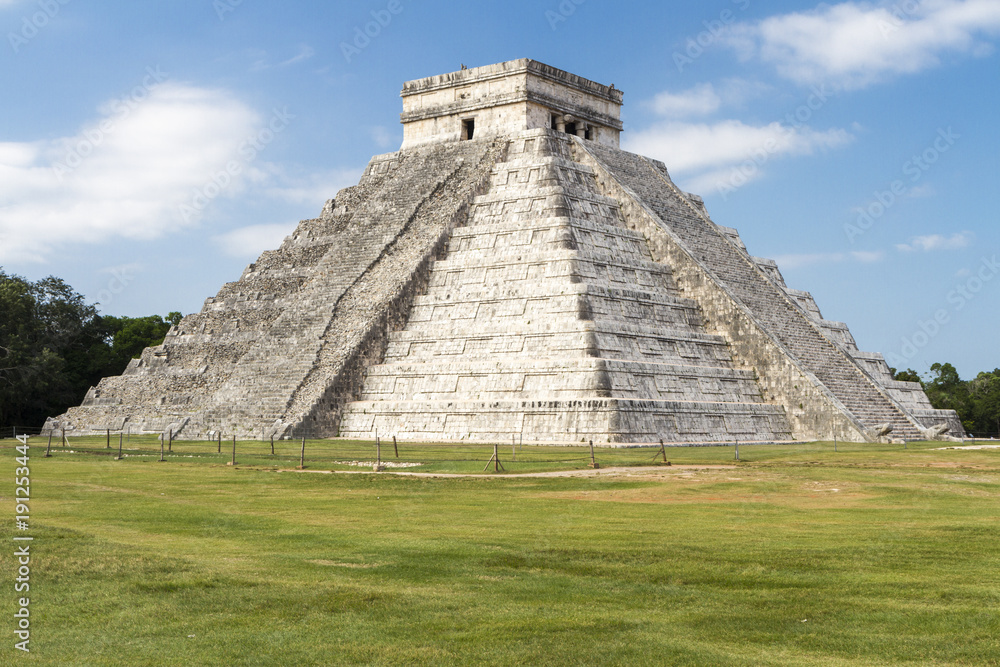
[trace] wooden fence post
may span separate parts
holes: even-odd
[[[382,472],[385,468],[381,461],[381,450],[380,439],[378,435],[376,429],[376,462],[373,467],[373,472]]]
[[[484,472],[488,469],[491,463],[495,464],[494,465],[494,471],[498,473],[501,469],[505,470],[499,460],[498,444],[494,443],[493,448],[493,455],[484,468]]]

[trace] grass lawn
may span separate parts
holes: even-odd
[[[133,439],[118,462],[99,439],[77,442],[43,459],[45,441],[31,441],[31,532],[15,534],[13,517],[14,440],[0,441],[0,497],[10,513],[0,531],[7,594],[0,596],[5,631],[0,664],[79,665],[236,665],[429,664],[600,665],[1000,664],[1000,450],[939,450],[941,443],[900,446],[846,445],[742,446],[738,465],[732,448],[667,449],[672,466],[575,477],[434,477],[296,472],[298,443],[281,443],[273,458],[266,443],[237,443],[237,467],[227,466],[232,444],[177,443],[162,464],[157,443]],[[31,654],[14,648],[13,536],[31,534]],[[412,471],[481,473],[492,449],[401,445],[400,460],[421,464]],[[500,450],[502,463],[513,474],[587,468],[589,449],[523,447],[514,463],[509,444]],[[311,469],[366,470],[348,463],[374,459],[373,444],[309,442],[306,465]],[[649,465],[652,450],[597,450],[602,467]],[[381,456],[396,462],[390,441]]]

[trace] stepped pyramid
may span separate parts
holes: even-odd
[[[317,219],[304,221],[278,250],[264,253],[241,277],[172,329],[161,346],[148,349],[119,377],[103,379],[80,406],[46,424],[80,434],[125,428],[199,439],[220,431],[242,437],[393,436],[408,440],[487,441],[517,437],[536,442],[771,442],[828,438],[871,442],[891,429],[892,438],[914,439],[962,429],[955,412],[934,410],[917,383],[894,382],[882,355],[860,352],[846,325],[825,320],[809,293],[788,289],[774,261],[751,257],[735,230],[714,224],[700,198],[677,189],[663,163],[619,150],[621,92],[528,59],[409,82],[403,88],[404,144],[399,152],[373,158],[358,186],[342,190]]]

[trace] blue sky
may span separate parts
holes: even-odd
[[[0,0],[2,111],[0,115],[0,267],[30,278],[61,276],[108,314],[135,316],[172,311],[193,312],[265,249],[276,247],[299,220],[314,217],[339,188],[354,184],[371,155],[397,150],[401,140],[399,89],[408,80],[526,56],[624,90],[624,148],[663,160],[680,186],[703,195],[715,222],[739,229],[752,254],[777,259],[790,286],[813,292],[827,319],[847,321],[863,349],[883,352],[893,364],[925,372],[933,362],[954,362],[964,377],[1000,366],[1000,266],[998,159],[1000,0],[939,0],[857,3],[738,0],[663,3],[584,0],[472,3],[396,1],[263,3],[258,0],[174,0],[170,2]]]

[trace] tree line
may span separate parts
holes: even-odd
[[[81,403],[89,388],[98,384],[101,378],[121,374],[133,358],[137,358],[146,347],[161,344],[171,325],[179,323],[182,316],[179,312],[135,318],[103,315],[60,278],[50,277],[33,282],[16,275],[7,275],[0,266],[0,425],[40,426],[45,420]],[[974,380],[963,381],[952,364],[935,363],[925,378],[912,369],[893,373],[897,380],[921,383],[934,408],[956,410],[967,431],[977,435],[1000,434],[1000,368],[979,374]]]
[[[929,374],[923,377],[911,368],[901,372],[892,369],[895,379],[902,381],[917,382],[922,385],[933,407],[937,409],[951,409],[957,412],[966,431],[977,436],[1000,435],[1000,367],[990,372],[981,372],[973,380],[963,381],[952,363],[936,363],[931,366]]]
[[[60,278],[50,277],[33,282],[16,275],[9,275],[0,268],[0,425],[41,426],[47,417],[60,414],[70,407],[81,403],[90,387],[96,385],[103,377],[121,374],[132,359],[138,357],[145,348],[162,342],[171,325],[178,323],[182,316],[174,311],[165,318],[157,315],[135,318],[100,315],[95,305],[89,303]]]

